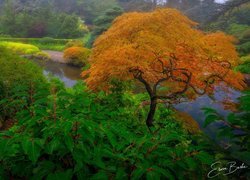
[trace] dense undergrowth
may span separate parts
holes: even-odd
[[[48,85],[39,85],[30,91],[23,91],[15,93],[15,99],[13,102],[23,99],[22,106],[15,116],[16,125],[7,131],[1,133],[0,154],[2,177],[32,177],[36,179],[48,178],[49,179],[56,179],[61,176],[64,179],[70,179],[73,177],[80,179],[84,178],[103,179],[126,179],[130,177],[137,179],[144,177],[151,179],[167,177],[171,179],[188,175],[191,178],[205,176],[206,168],[213,162],[213,157],[206,149],[210,149],[208,141],[202,141],[202,137],[198,138],[193,137],[183,130],[179,124],[172,119],[169,110],[162,108],[159,113],[157,118],[161,119],[159,127],[153,134],[149,133],[144,123],[145,116],[143,110],[139,110],[139,102],[140,98],[126,94],[116,94],[106,95],[102,93],[98,94],[94,94],[84,90],[84,85],[79,84],[72,89],[65,89],[60,82],[53,82]],[[203,169],[196,172],[201,165]],[[116,106],[112,106],[115,102]]]
[[[241,64],[235,69],[243,73],[250,74],[250,55],[246,56],[245,56],[241,58]]]
[[[181,124],[176,121],[171,110],[162,105],[157,111],[155,128],[150,132],[145,125],[146,107],[141,107],[141,101],[147,98],[142,94],[134,95],[125,90],[125,86],[117,82],[110,94],[90,92],[83,83],[78,83],[74,88],[65,88],[63,84],[57,80],[48,81],[44,78],[40,69],[30,62],[0,49],[1,77],[1,95],[0,105],[1,119],[3,123],[11,119],[17,123],[11,128],[0,131],[0,178],[5,179],[11,178],[18,179],[70,179],[74,178],[83,179],[87,178],[96,179],[139,179],[143,178],[152,179],[168,178],[173,179],[182,179],[188,177],[192,179],[206,177],[210,165],[217,157],[222,157],[222,153],[216,153],[216,147],[201,134],[192,135],[182,128]]]

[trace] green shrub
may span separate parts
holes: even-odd
[[[250,41],[250,25],[248,29],[249,30],[244,31],[244,32],[242,36],[243,41],[246,41],[244,42],[249,41]]]
[[[40,52],[40,49],[37,47],[33,45],[20,43],[12,42],[0,42],[0,47],[4,47],[9,50],[13,52],[11,53],[15,53],[21,55],[34,54]]]
[[[241,63],[240,65],[236,67],[236,71],[237,70],[241,72],[246,74],[250,74],[250,55],[242,57],[241,58],[242,65]]]
[[[244,43],[238,46],[237,48],[241,55],[246,55],[250,53],[250,41],[245,43]]]

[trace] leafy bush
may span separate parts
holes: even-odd
[[[19,56],[15,55],[7,50],[0,47],[0,91],[0,119],[6,120],[14,117],[16,112],[25,107],[22,102],[29,101],[28,99],[17,99],[19,93],[22,98],[22,95],[27,93],[27,88],[31,86],[34,91],[37,85],[37,82],[44,83],[45,81],[42,71],[38,66],[29,61],[19,57]]]
[[[240,65],[236,67],[236,71],[237,70],[243,73],[250,74],[250,55],[242,57],[241,58],[242,64],[240,64]]]
[[[0,175],[3,179],[12,178],[17,179],[21,178],[40,179],[56,179],[59,177],[65,179],[150,179],[181,179],[188,177],[191,179],[200,179],[206,176],[206,168],[213,162],[213,158],[208,151],[212,147],[205,138],[191,136],[186,132],[181,129],[179,124],[172,120],[168,109],[162,107],[158,113],[159,124],[154,133],[149,133],[147,128],[140,119],[145,117],[144,110],[139,108],[140,100],[141,95],[135,96],[128,93],[114,95],[112,94],[106,95],[102,92],[95,94],[88,92],[85,86],[81,84],[76,85],[73,89],[66,89],[59,83],[52,82],[50,86],[40,86],[38,90],[33,92],[33,104],[24,104],[29,107],[18,112],[17,117],[18,123],[9,130],[0,133]],[[25,94],[19,98],[27,98]]]
[[[8,49],[9,50],[10,50],[14,53],[21,55],[34,54],[40,52],[40,49],[37,47],[33,45],[20,43],[10,42],[0,42],[0,47],[4,47]]]
[[[83,66],[87,65],[88,62],[87,61],[90,55],[91,51],[89,49],[82,47],[71,47],[67,49],[64,52],[64,57],[68,63],[76,66]]]
[[[246,55],[250,53],[250,41],[245,43],[244,43],[238,46],[237,48],[241,55]]]

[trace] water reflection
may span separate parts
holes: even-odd
[[[220,123],[213,123],[205,128],[203,128],[203,125],[205,120],[205,116],[201,108],[205,107],[209,107],[217,110],[218,113],[225,117],[231,112],[229,108],[226,110],[223,104],[224,100],[229,100],[234,103],[238,102],[238,98],[241,96],[241,92],[225,86],[224,84],[220,84],[222,85],[216,87],[215,89],[215,93],[213,97],[209,97],[208,95],[204,95],[200,97],[193,101],[186,102],[178,104],[175,105],[175,108],[179,110],[187,113],[193,117],[198,123],[200,127],[205,133],[209,135],[213,138],[215,138],[215,135],[217,131],[218,133],[218,128],[222,126],[224,124]]]
[[[81,73],[81,68],[72,66],[65,64],[60,63],[51,61],[38,60],[34,60],[34,62],[35,62],[44,69],[44,74],[46,75],[51,74],[57,77],[64,82],[67,87],[71,87],[75,85],[77,81],[81,79],[80,75]]]

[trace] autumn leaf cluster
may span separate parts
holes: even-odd
[[[87,77],[86,82],[91,89],[97,90],[101,89],[106,90],[110,88],[109,82],[114,78],[122,80],[127,80],[134,79],[134,74],[130,72],[132,68],[138,70],[143,73],[143,78],[152,85],[167,75],[162,72],[169,67],[178,71],[173,71],[174,76],[182,79],[184,74],[176,69],[184,69],[192,74],[191,84],[199,89],[205,88],[209,77],[215,75],[223,75],[223,80],[229,85],[235,88],[241,89],[244,87],[243,76],[239,73],[232,71],[233,67],[237,65],[239,59],[234,45],[235,39],[221,32],[207,33],[198,30],[196,26],[197,24],[189,19],[178,11],[173,9],[158,9],[152,12],[143,13],[139,12],[127,13],[117,18],[113,23],[112,27],[102,35],[95,41],[93,51],[90,60],[90,69],[82,73],[82,76]],[[185,84],[181,82],[176,82],[169,80],[161,84],[169,88],[169,91],[175,91],[182,88]],[[209,86],[208,92],[213,92],[213,86]]]

